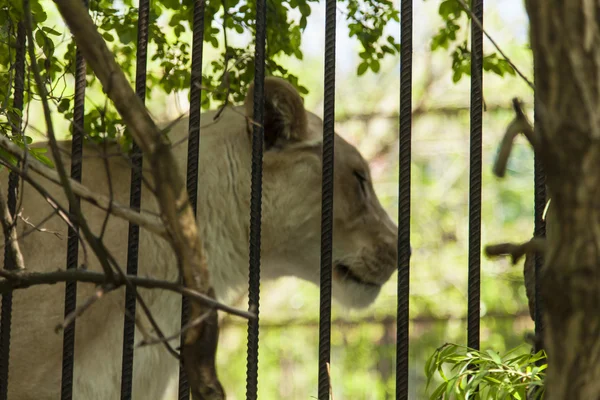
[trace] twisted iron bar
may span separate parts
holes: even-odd
[[[543,216],[546,205],[546,178],[542,162],[539,156],[534,154],[534,237],[546,237],[546,225]],[[543,314],[543,306],[540,293],[541,289],[541,271],[544,261],[543,254],[539,253],[535,254],[534,264],[535,272],[535,284],[534,303],[535,335],[537,340],[535,342],[535,351],[537,352],[543,349],[541,346],[543,342],[544,329]],[[540,130],[543,125],[536,120],[541,116],[535,109],[534,114],[534,128],[536,137],[541,137]]]
[[[202,72],[205,2],[204,0],[194,0],[194,12],[191,75],[190,100],[190,111],[188,131],[189,133],[186,184],[191,206],[196,216],[197,210],[198,174],[199,156],[200,132]],[[180,362],[179,371],[179,379],[178,400],[188,400],[190,396],[190,388],[187,376],[182,364]],[[189,300],[184,296],[182,298],[181,325],[182,330],[189,321]],[[183,341],[183,331],[181,337]]]
[[[335,117],[335,66],[336,34],[336,0],[326,0],[325,43],[324,86],[323,146],[322,175],[322,204],[321,227],[320,278],[319,348],[318,400],[328,400],[330,396],[330,379],[328,367],[330,360],[332,277],[333,204],[334,153],[335,133],[334,121]]]
[[[398,232],[398,286],[397,290],[398,302],[397,308],[396,377],[396,399],[408,399],[409,313],[410,251],[410,212],[411,156],[412,116],[412,73],[413,11],[412,0],[401,0],[401,53],[400,94],[399,160]]]
[[[252,151],[251,190],[249,256],[249,310],[256,313],[257,319],[248,322],[247,374],[246,383],[246,400],[257,400],[258,378],[259,319],[259,301],[261,232],[262,194],[262,171],[264,132],[264,88],[265,66],[266,22],[266,13],[267,5],[266,0],[258,0],[256,12],[255,65],[255,78],[253,110],[253,118],[258,124],[253,124]]]
[[[122,360],[121,389],[121,400],[128,400],[132,398],[135,330],[136,300],[135,288],[127,286],[125,296],[125,309]],[[148,30],[150,10],[150,0],[140,0],[138,12],[138,38],[136,60],[136,78],[135,82],[136,94],[145,103],[148,36]],[[132,162],[130,188],[130,208],[135,209],[141,209],[142,175],[143,159],[141,149],[134,141],[132,148]],[[134,276],[138,274],[139,246],[139,225],[130,222],[128,228],[127,274]]]
[[[480,345],[480,275],[481,253],[481,202],[482,168],[482,84],[483,35],[482,28],[477,22],[483,23],[483,0],[473,0],[472,5],[473,18],[471,20],[472,43],[471,54],[471,93],[470,116],[470,158],[469,201],[469,238],[468,261],[468,306],[467,343],[470,348],[479,349]]]
[[[75,60],[75,88],[72,141],[71,148],[71,179],[81,183],[82,175],[83,131],[85,112],[86,68],[86,63],[81,52],[77,48]],[[61,400],[69,400],[73,398],[73,384],[75,337],[76,321],[74,321],[65,328],[63,335],[63,354],[62,361]],[[77,221],[73,221],[73,226],[68,226],[67,256],[66,269],[76,269],[78,265],[79,245],[77,226]],[[77,301],[77,282],[68,282],[65,286],[65,302],[64,313],[65,317],[69,315],[76,309]],[[69,204],[69,212],[73,213],[79,206],[80,200],[76,196],[73,204]],[[83,0],[87,8],[89,1]]]

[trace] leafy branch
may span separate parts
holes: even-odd
[[[543,395],[543,385],[546,367],[546,355],[543,350],[535,354],[523,353],[521,346],[511,350],[502,356],[492,350],[478,351],[464,346],[453,344],[445,344],[436,350],[426,363],[425,370],[428,388],[436,378],[441,381],[429,397],[430,400],[447,399],[513,399],[517,400],[534,399],[541,399]]]
[[[468,21],[474,17],[468,5],[462,0],[443,0],[440,4],[438,12],[446,24],[441,27],[431,40],[430,47],[432,51],[441,50],[451,50],[452,66],[453,73],[452,78],[455,83],[459,82],[463,76],[470,76],[471,72],[471,52],[469,47],[467,38],[461,39],[459,35]],[[490,36],[484,29],[484,33],[492,42],[498,51],[484,55],[482,61],[483,70],[501,76],[519,74],[531,86],[530,82],[518,69],[515,65],[498,46]],[[475,20],[476,24],[481,25],[481,21]]]

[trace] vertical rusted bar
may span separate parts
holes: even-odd
[[[251,187],[249,258],[249,309],[257,314],[257,318],[248,322],[247,375],[246,400],[256,400],[258,385],[259,310],[260,261],[261,237],[262,193],[262,172],[264,131],[263,127],[264,121],[264,86],[265,64],[266,24],[266,0],[257,0],[256,19],[255,60],[255,70],[253,112],[253,119],[258,123],[253,125]]]
[[[468,325],[467,329],[468,337],[468,346],[478,350],[480,346],[480,275],[481,253],[481,196],[482,174],[482,83],[483,33],[477,22],[483,23],[483,0],[472,0],[472,6],[473,18],[471,22],[471,93],[470,116],[470,160],[469,209],[469,237],[468,270]]]
[[[86,71],[86,63],[81,52],[76,49],[75,66],[75,90],[71,158],[71,178],[80,182],[82,177],[82,155],[84,135],[83,129],[84,125],[85,109]],[[71,400],[73,396],[73,377],[76,321],[72,321],[63,331],[63,350],[61,392],[61,400]],[[78,241],[77,221],[73,221],[73,227],[68,227],[67,257],[66,269],[74,269],[78,267],[79,239]],[[65,302],[64,315],[66,316],[72,313],[76,308],[77,282],[67,282],[65,289]],[[75,204],[69,204],[69,212],[73,213],[76,207],[79,207],[79,198],[75,196]],[[88,7],[88,1],[84,0],[84,4]]]
[[[190,112],[188,128],[189,132],[187,170],[187,189],[193,211],[196,215],[197,208],[198,172],[200,135],[202,71],[205,1],[203,0],[195,0],[194,5],[193,39],[192,48],[191,80],[190,93]],[[179,375],[179,391],[178,396],[179,400],[188,400],[190,396],[190,390],[188,380],[182,364],[180,364]],[[189,315],[189,306],[187,297],[182,297],[182,327],[187,323]]]
[[[24,96],[25,61],[26,41],[26,34],[23,22],[20,22],[16,25],[17,29],[17,34],[15,58],[15,66],[14,89],[12,100],[12,105],[15,110],[19,110],[19,114],[13,113],[10,120],[11,124],[11,132],[13,136],[21,135],[22,123],[21,114],[23,110]],[[12,293],[2,294],[0,325],[0,400],[8,400],[8,388],[9,366],[12,313]],[[17,192],[19,184],[19,176],[12,172],[9,175],[9,180],[7,198],[7,203],[10,213],[14,216],[16,212]],[[16,269],[11,257],[9,255],[10,247],[8,243],[8,238],[6,236],[4,246],[4,269],[9,270]]]
[[[127,286],[125,297],[125,308],[123,346],[122,355],[121,400],[132,399],[135,328],[136,302],[136,292]],[[145,103],[148,35],[148,29],[150,9],[150,0],[140,0],[138,12],[138,33],[136,63],[136,77],[135,86],[137,96]],[[142,179],[142,152],[134,141],[132,151],[132,162],[130,188],[130,208],[135,209],[140,209],[141,205]],[[139,247],[139,226],[129,222],[128,234],[127,275],[137,275],[138,269]]]
[[[411,149],[412,127],[412,72],[413,28],[412,24],[413,14],[413,7],[412,0],[401,0],[401,48],[399,138],[399,186],[398,209],[398,285],[397,289],[398,303],[397,307],[396,378],[396,399],[408,400],[409,333],[410,253],[410,204],[411,182]]]
[[[543,216],[546,204],[546,177],[540,157],[534,154],[534,237],[546,237],[546,224]],[[534,306],[535,334],[537,339],[535,342],[535,352],[542,350],[541,344],[543,343],[544,325],[542,316],[543,312],[543,306],[540,291],[541,272],[544,261],[543,254],[538,252],[535,256],[535,281]],[[536,137],[542,137],[539,131],[541,124],[536,120],[540,117],[536,109],[534,112],[534,120],[536,132]],[[534,108],[537,108],[537,102]]]
[[[334,171],[335,115],[335,85],[336,19],[336,0],[327,0],[326,5],[325,40],[323,136],[322,193],[321,238],[320,269],[320,303],[319,326],[319,349],[318,396],[319,400],[328,400],[330,396],[330,380],[328,368],[330,357],[332,278],[333,211],[334,187],[333,183]]]

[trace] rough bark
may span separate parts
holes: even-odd
[[[600,398],[600,146],[600,40],[599,24],[600,10],[597,0],[558,0],[552,1],[526,0],[527,11],[530,17],[531,43],[534,57],[537,123],[536,132],[539,145],[536,152],[543,160],[552,207],[547,224],[547,251],[541,281],[541,297],[544,303],[545,341],[549,361],[545,400],[565,399],[584,400]]]

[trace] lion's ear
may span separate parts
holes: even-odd
[[[303,101],[295,87],[287,81],[281,78],[273,77],[266,77],[264,83],[264,132],[265,148],[282,147],[291,142],[300,142],[308,139],[308,126],[307,117]],[[251,84],[248,89],[245,100],[245,111],[247,116],[253,119],[254,93],[254,84]]]

